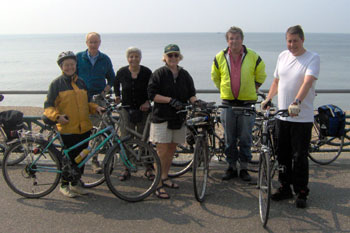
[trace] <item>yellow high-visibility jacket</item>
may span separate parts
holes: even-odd
[[[266,78],[265,65],[260,56],[250,49],[246,48],[243,44],[243,55],[241,67],[241,74],[240,87],[239,94],[237,99],[243,101],[253,101],[257,100],[256,88],[256,84],[260,86],[264,82]],[[229,100],[233,100],[235,99],[231,89],[230,70],[229,65],[228,65],[230,61],[226,59],[226,55],[228,52],[228,48],[224,49],[226,50],[221,51],[215,56],[213,64],[212,63],[211,78],[215,85],[219,90],[221,99]]]

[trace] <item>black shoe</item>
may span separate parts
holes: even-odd
[[[225,174],[222,178],[222,180],[230,180],[230,179],[238,177],[238,173],[237,170],[232,169],[234,168],[228,168],[225,173]]]
[[[307,196],[305,192],[301,191],[300,194],[299,192],[297,198],[295,202],[297,208],[306,208],[307,204],[306,205],[307,197]]]
[[[251,181],[251,177],[246,169],[242,169],[241,171],[240,169],[240,175],[239,173],[240,178],[244,181]]]
[[[286,188],[280,187],[275,193],[271,195],[271,199],[274,201],[279,201],[293,198],[293,194],[291,189],[290,188]]]

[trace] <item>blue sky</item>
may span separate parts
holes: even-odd
[[[2,2],[0,12],[0,34],[62,33],[85,33],[91,31],[96,31],[102,33],[119,33],[178,32],[224,32],[232,25],[239,26],[246,32],[284,32],[289,26],[300,24],[306,32],[341,33],[350,33],[350,13],[350,0],[295,0],[291,1],[277,0],[164,0],[38,0],[11,0]]]

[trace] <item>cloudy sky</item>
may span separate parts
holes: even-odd
[[[47,0],[9,0],[1,2],[0,15],[0,34],[73,33],[84,33],[90,31],[96,31],[102,33],[129,33],[170,32],[225,32],[227,28],[233,25],[241,27],[246,32],[284,32],[289,26],[300,24],[306,32],[339,33],[350,33],[349,20],[350,0],[296,0],[290,1],[278,0],[170,0]]]

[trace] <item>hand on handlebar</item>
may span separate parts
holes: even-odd
[[[198,99],[192,104],[195,106],[197,106],[201,108],[206,108],[207,106],[207,102],[204,101],[200,99]]]
[[[177,110],[181,110],[183,107],[183,103],[180,101],[176,99],[174,99],[172,98],[169,103],[169,105]]]
[[[96,113],[97,111],[99,115],[100,115],[104,114],[102,113],[105,112],[106,109],[104,107],[98,106],[96,109]]]
[[[62,125],[68,124],[69,123],[69,119],[67,115],[59,115],[58,119],[57,117],[57,122],[61,124]]]
[[[262,110],[266,110],[270,108],[271,106],[271,99],[267,99],[269,98],[265,99],[266,100],[262,101],[260,106]]]
[[[144,112],[147,112],[149,110],[150,106],[150,104],[148,100],[146,102],[145,100],[145,104],[144,102],[140,107],[140,110]]]
[[[116,96],[115,99],[115,103],[117,104],[121,103],[121,100],[120,96]]]

